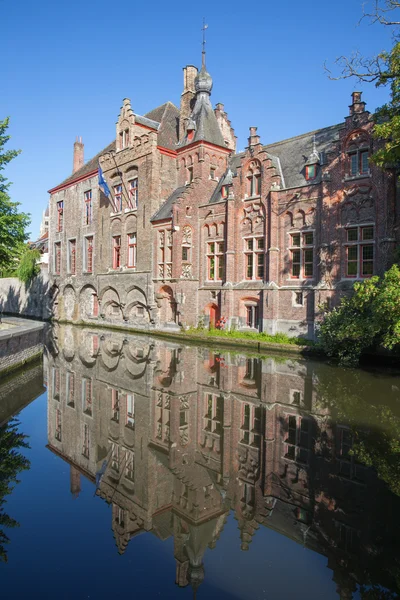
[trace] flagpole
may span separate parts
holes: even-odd
[[[127,206],[129,209],[129,195],[124,182],[122,173],[120,171],[115,159],[115,154],[111,152],[113,151],[109,151],[102,155],[103,156],[110,155],[112,158],[114,162],[117,172],[120,176],[122,185],[125,191],[127,200],[126,201]],[[114,201],[114,195],[113,197],[113,203]],[[115,203],[114,206],[115,208]]]

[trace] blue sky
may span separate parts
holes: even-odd
[[[360,88],[371,112],[387,100],[387,90],[357,84],[351,80],[335,82],[328,79],[323,66],[325,59],[331,66],[337,56],[357,51],[369,56],[391,46],[390,30],[380,25],[358,24],[362,11],[362,0],[323,0],[318,3],[314,0],[246,3],[232,0],[228,3],[218,3],[205,0],[201,3],[122,0],[117,2],[86,0],[52,1],[0,0],[3,56],[0,101],[0,118],[11,116],[9,147],[22,149],[22,154],[7,167],[5,175],[13,182],[11,194],[32,217],[31,238],[37,238],[42,213],[48,201],[47,191],[71,174],[73,141],[77,135],[82,136],[85,146],[85,159],[89,159],[114,138],[116,121],[123,97],[130,97],[135,113],[143,114],[169,99],[178,105],[182,88],[182,67],[187,64],[199,64],[201,60],[201,28],[204,15],[209,26],[207,33],[207,67],[214,80],[212,103],[223,102],[237,134],[239,150],[246,145],[249,126],[257,126],[263,143],[272,142],[342,121],[348,113],[351,92]]]

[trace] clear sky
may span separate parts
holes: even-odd
[[[3,56],[0,85],[0,118],[11,117],[9,148],[20,148],[23,153],[7,167],[5,174],[13,183],[11,193],[13,200],[21,202],[22,209],[32,214],[31,239],[37,238],[42,213],[48,202],[47,191],[71,174],[73,141],[80,134],[85,144],[85,159],[89,159],[115,137],[115,123],[124,97],[130,97],[135,113],[143,114],[168,100],[178,105],[182,88],[182,66],[201,63],[201,28],[204,15],[209,26],[207,33],[207,67],[214,80],[212,103],[223,102],[238,136],[238,149],[246,145],[249,126],[257,126],[263,143],[272,142],[340,122],[347,115],[351,92],[360,88],[371,112],[387,100],[389,91],[365,84],[361,86],[353,81],[330,81],[324,70],[324,60],[332,65],[336,57],[359,50],[364,54],[374,54],[391,46],[390,30],[380,25],[370,25],[365,21],[359,26],[363,0],[296,0],[251,2],[232,0],[228,3],[205,0],[201,2],[120,0],[116,2],[101,0],[36,0],[0,0],[1,33]]]

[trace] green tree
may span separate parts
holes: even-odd
[[[25,283],[29,283],[32,278],[40,272],[40,267],[38,261],[41,255],[39,250],[35,248],[31,248],[27,245],[22,255],[18,266],[16,270],[16,274],[19,279]]]
[[[15,486],[19,481],[17,477],[19,473],[30,468],[30,461],[19,452],[19,448],[30,448],[26,441],[26,436],[17,431],[17,421],[13,420],[0,427],[0,560],[7,563],[7,553],[5,545],[9,543],[9,538],[2,527],[11,528],[19,527],[19,523],[4,511],[4,506],[6,502],[6,496],[12,492]]]
[[[390,100],[375,112],[374,136],[383,143],[370,159],[381,167],[394,170],[399,174],[400,168],[400,0],[374,0],[372,12],[364,12],[362,19],[367,19],[374,23],[378,23],[393,29],[393,47],[388,51],[384,51],[373,57],[364,57],[357,52],[349,57],[341,56],[335,61],[340,70],[338,75],[334,76],[331,70],[326,68],[330,78],[334,80],[352,78],[362,82],[374,83],[376,87],[388,86],[390,93]]]
[[[11,137],[6,134],[9,123],[9,119],[7,118],[0,122],[0,273],[2,274],[8,270],[12,270],[15,266],[16,259],[21,255],[25,243],[28,237],[26,230],[30,222],[30,217],[28,214],[19,212],[18,208],[21,203],[12,202],[8,192],[10,184],[1,172],[9,162],[19,154],[19,151],[13,150],[4,150],[4,146]]]
[[[336,359],[343,365],[353,366],[358,363],[362,353],[369,348],[376,348],[380,346],[390,350],[400,344],[400,267],[394,265],[384,274],[383,278],[375,277],[354,284],[354,292],[352,296],[342,298],[340,305],[325,315],[319,330],[319,342],[323,350],[327,355]]]

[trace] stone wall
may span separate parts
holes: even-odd
[[[26,284],[22,282],[17,278],[0,278],[0,313],[32,317],[42,319],[49,319],[51,316],[49,289],[49,282],[47,273],[42,273],[34,278],[30,284]]]
[[[0,377],[5,374],[21,366],[43,352],[43,324],[21,319],[11,319],[13,327],[0,331]]]

